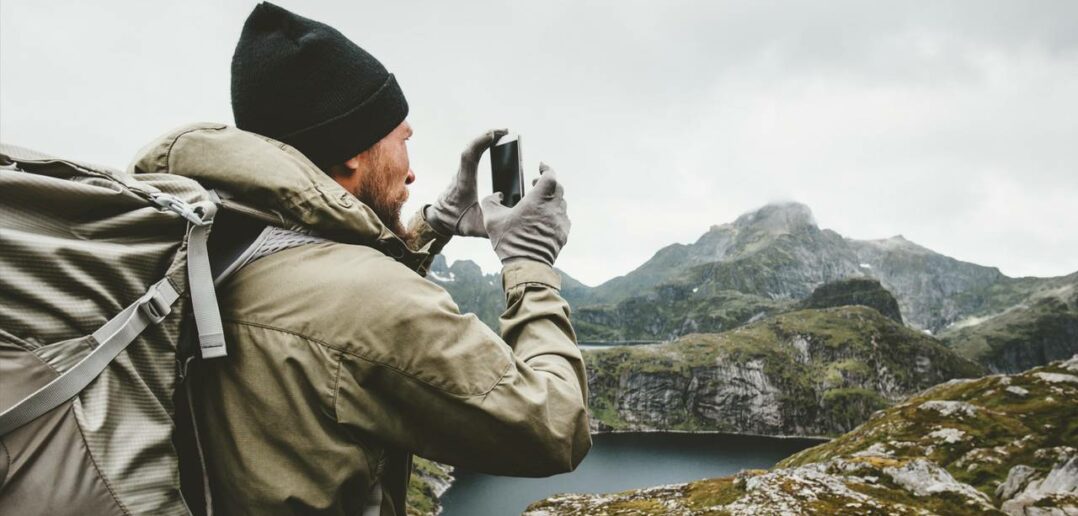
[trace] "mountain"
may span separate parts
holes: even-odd
[[[475,313],[479,319],[495,330],[499,327],[498,318],[505,309],[505,298],[502,290],[500,274],[485,274],[477,264],[469,260],[457,260],[450,267],[443,255],[436,255],[429,269],[427,279],[443,287],[449,292],[461,311]]]
[[[1078,273],[1054,278],[1010,278],[995,268],[960,261],[922,247],[899,236],[876,240],[853,240],[828,229],[819,229],[808,206],[796,203],[771,204],[710,229],[694,243],[667,245],[635,270],[591,289],[562,271],[564,296],[573,308],[574,322],[580,341],[670,340],[686,334],[722,332],[765,317],[817,303],[809,298],[821,286],[859,279],[875,280],[897,301],[897,308],[869,304],[913,328],[946,335],[946,340],[993,371],[1017,371],[1078,352],[1078,339],[1073,337],[1078,322],[1071,296],[1078,284]],[[438,257],[430,278],[449,290],[464,311],[472,311],[493,327],[504,304],[498,275],[484,275],[472,262],[456,262],[450,268]],[[853,289],[854,282],[839,289]]]
[[[587,494],[559,495],[532,504],[525,513],[530,516],[632,514],[726,515],[795,514],[818,515],[845,514],[919,514],[964,515],[968,514],[1065,515],[1078,513],[1078,355],[1065,362],[1057,362],[1019,374],[952,381],[935,387],[879,413],[854,430],[838,438],[789,457],[770,470],[748,470],[732,476],[602,495]]]
[[[983,307],[970,302],[981,299],[975,294],[1006,278],[998,269],[959,261],[934,252],[898,236],[881,240],[858,240],[846,238],[831,230],[818,228],[808,206],[796,203],[770,204],[739,217],[732,223],[714,226],[691,245],[674,244],[663,249],[637,269],[624,276],[613,279],[596,287],[591,299],[607,305],[614,305],[661,285],[685,285],[706,293],[731,290],[775,300],[805,298],[819,285],[852,277],[874,277],[897,298],[901,312],[911,326],[936,332],[953,322]],[[974,294],[966,298],[957,299],[963,293]]]
[[[485,323],[497,331],[499,316],[505,311],[505,302],[500,273],[485,274],[477,264],[470,260],[456,260],[450,267],[444,255],[436,255],[429,269],[427,279],[445,288],[451,295],[462,312],[474,313]],[[590,297],[591,288],[570,276],[563,271],[555,269],[562,277],[561,293],[571,304]]]
[[[1069,276],[1073,281],[1054,289],[1046,289],[1033,293],[1019,303],[999,313],[960,322],[945,330],[940,336],[959,353],[984,365],[992,372],[1014,372],[1067,357],[1076,352],[1078,344],[1078,280],[1077,274]]]
[[[801,310],[772,316],[720,334],[690,334],[664,345],[630,346],[584,351],[588,369],[589,406],[595,430],[635,431],[678,430],[809,436],[841,434],[866,420],[872,412],[889,406],[908,395],[949,379],[982,375],[983,368],[960,357],[932,337],[906,327],[866,306],[845,306],[833,308]]]

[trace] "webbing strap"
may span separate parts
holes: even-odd
[[[201,213],[201,223],[193,223],[189,225],[188,240],[188,279],[194,316],[199,338],[199,344],[202,358],[207,359],[227,356],[223,327],[215,291],[208,248],[208,238],[217,206],[210,201],[196,205]]]
[[[205,516],[213,516],[214,512],[207,465],[199,431],[197,417],[194,405],[194,395],[191,385],[191,378],[184,381],[186,393],[186,403],[190,418],[192,431],[198,456],[202,482],[203,496],[205,508]]]
[[[72,368],[0,414],[0,438],[5,435],[73,398],[95,379],[126,347],[138,337],[145,328],[161,321],[171,312],[172,305],[179,296],[167,278],[152,285],[145,294],[99,328],[92,335],[98,346]]]

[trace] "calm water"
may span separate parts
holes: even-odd
[[[732,474],[745,468],[768,468],[780,460],[802,449],[818,444],[819,440],[793,439],[717,434],[632,433],[628,434],[603,434],[593,436],[593,447],[586,458],[576,471],[543,479],[528,479],[490,476],[457,470],[455,474],[457,480],[442,498],[445,516],[500,516],[520,514],[530,503],[557,493],[578,492],[601,493],[688,481]]]

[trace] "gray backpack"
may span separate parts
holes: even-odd
[[[190,359],[224,357],[226,349],[214,287],[214,271],[232,271],[249,256],[268,220],[259,220],[260,213],[242,209],[248,230],[224,243],[222,250],[211,254],[209,236],[215,220],[223,219],[229,205],[191,179],[167,174],[130,174],[55,158],[0,144],[0,514],[186,514],[208,508],[209,492],[200,492],[197,500],[185,500],[181,492],[180,448],[197,455],[197,440],[191,448],[176,439],[176,418],[190,417],[187,404],[174,399]],[[204,477],[196,475],[194,483],[204,485]]]

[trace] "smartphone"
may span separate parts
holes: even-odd
[[[513,207],[520,201],[524,194],[524,188],[522,158],[519,135],[507,134],[498,140],[491,148],[491,162],[493,191],[502,193],[502,204],[508,207]]]

